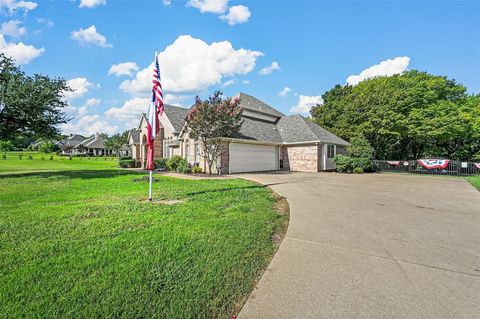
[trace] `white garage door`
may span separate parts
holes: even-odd
[[[264,171],[277,170],[277,165],[278,155],[276,146],[271,146],[251,144],[234,143],[230,143],[229,154],[229,158],[230,172],[233,173],[245,172]]]

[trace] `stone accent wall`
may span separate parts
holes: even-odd
[[[228,174],[229,172],[229,143],[227,142],[223,144],[223,149],[222,153],[220,157],[220,173],[223,174]]]
[[[282,160],[283,164],[283,166],[279,168],[282,170],[286,170],[286,171],[290,170],[290,167],[288,153],[288,147],[286,146],[281,146],[280,149],[280,159]]]
[[[282,158],[284,159],[284,168],[287,161],[285,159],[285,155],[287,156],[289,170],[294,171],[315,172],[319,172],[318,162],[318,145],[303,145],[301,146],[288,146],[286,149],[286,154],[284,154]]]

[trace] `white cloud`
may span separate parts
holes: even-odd
[[[410,62],[410,58],[406,56],[402,57],[397,57],[393,59],[388,59],[370,67],[364,70],[358,75],[350,75],[346,81],[348,84],[353,86],[366,79],[371,78],[377,76],[390,76],[404,72],[407,68]]]
[[[0,34],[3,34],[4,36],[19,37],[26,34],[26,28],[24,27],[20,27],[21,21],[17,20],[13,20],[6,22],[2,23],[1,27],[0,28]]]
[[[180,36],[162,52],[158,56],[161,70],[162,82],[165,91],[171,93],[190,93],[205,90],[211,86],[220,84],[223,78],[231,76],[250,73],[254,68],[257,58],[263,55],[263,52],[248,50],[242,48],[237,50],[233,48],[231,43],[227,41],[220,42],[216,42],[209,44],[200,39],[196,39],[188,35]],[[151,79],[153,67],[153,62],[150,66],[138,72],[133,80],[124,80],[120,85],[120,89],[133,95],[144,94],[148,94],[151,89]]]
[[[90,108],[93,106],[97,106],[101,103],[101,99],[95,98],[89,98],[84,105],[78,108],[78,115],[82,116],[86,114],[89,108]]]
[[[138,71],[138,68],[139,69],[137,64],[133,62],[123,62],[125,63],[120,63],[112,65],[109,70],[108,73],[110,75],[114,74],[118,77],[123,76],[133,76],[133,72]]]
[[[106,37],[101,34],[97,32],[95,24],[85,29],[81,28],[71,33],[71,38],[76,41],[83,45],[93,45],[105,48],[110,48],[113,46],[108,43]]]
[[[284,87],[278,94],[280,96],[284,97],[288,95],[288,92],[289,94],[292,90],[292,89],[288,87]]]
[[[8,42],[4,39],[4,35],[0,34],[0,53],[4,53],[5,55],[10,57],[14,59],[16,63],[20,65],[27,64],[45,52],[45,48],[36,48],[31,45],[27,45],[21,42],[16,43]]]
[[[242,83],[245,84],[250,84],[250,81],[248,80],[243,80]]]
[[[207,12],[212,13],[220,14],[225,12],[227,8],[229,0],[190,0],[187,4],[187,6],[190,6],[198,9],[203,13]]]
[[[0,10],[4,8],[8,10],[9,14],[13,14],[18,10],[23,10],[27,12],[36,8],[38,5],[37,3],[29,1],[6,0],[0,0]]]
[[[79,7],[82,8],[92,8],[100,5],[104,5],[106,4],[106,0],[81,0],[80,3]]]
[[[126,101],[121,107],[113,107],[107,110],[104,114],[108,117],[125,121],[128,120],[139,119],[142,112],[147,112],[148,108],[151,101],[149,98],[140,98],[136,97]]]
[[[273,71],[281,69],[278,63],[274,61],[274,62],[271,63],[271,65],[260,70],[259,73],[261,75],[267,75],[272,73]]]
[[[89,88],[93,86],[93,84],[88,81],[85,77],[78,77],[80,78],[75,78],[67,81],[67,85],[74,91],[64,93],[65,98],[69,100],[73,100],[81,97],[88,92]]]
[[[163,5],[166,6],[170,6],[172,2],[172,0],[162,0]]]
[[[52,27],[54,26],[54,22],[51,20],[47,18],[37,18],[36,20],[38,24],[45,25],[47,27]]]
[[[85,115],[72,122],[67,123],[60,126],[61,130],[66,134],[75,133],[84,135],[88,136],[93,134],[97,132],[101,133],[114,134],[118,131],[118,126],[112,125],[106,121],[101,119],[99,115],[95,114],[96,115]]]
[[[290,113],[309,113],[310,109],[318,104],[323,104],[323,100],[321,96],[311,96],[299,95],[299,98],[297,103],[298,104],[289,109]]]
[[[236,5],[238,6],[233,6],[229,8],[228,14],[220,16],[220,19],[227,22],[229,25],[233,25],[247,22],[251,14],[248,7],[241,5]]]
[[[238,82],[234,79],[230,79],[223,83],[223,87],[227,87],[235,84]]]

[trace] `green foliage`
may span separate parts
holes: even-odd
[[[135,160],[133,159],[126,159],[124,160],[119,160],[118,162],[118,166],[122,168],[131,168],[135,167]]]
[[[160,159],[155,159],[154,162],[155,169],[157,169],[161,170],[166,169],[167,165],[166,167],[166,159],[162,158]]]
[[[194,166],[192,169],[192,172],[196,174],[201,173],[202,173],[202,168],[198,166]]]
[[[33,160],[33,156],[31,155],[29,155],[28,158],[29,160]]]
[[[202,155],[207,162],[209,174],[211,174],[213,165],[218,159],[223,151],[223,144],[221,138],[230,137],[239,131],[242,123],[242,114],[243,110],[239,104],[239,100],[231,98],[222,99],[222,92],[217,91],[206,100],[202,101],[197,95],[195,105],[189,113],[186,119],[190,137],[194,139],[199,140],[202,146]]]
[[[353,173],[356,174],[361,174],[365,171],[361,168],[359,167],[357,167],[353,169]]]
[[[178,155],[176,155],[166,160],[166,166],[168,170],[173,171],[177,171],[178,166],[183,162],[186,161],[184,158]]]
[[[53,161],[52,160],[54,159],[52,155],[50,155],[49,160]]]
[[[47,76],[36,74],[32,76],[28,76],[17,67],[11,59],[0,53],[0,139],[5,140],[10,140],[17,145],[28,145],[34,137],[56,138],[59,132],[59,124],[65,123],[69,120],[66,115],[62,111],[68,104],[64,97],[64,93],[71,90],[67,85],[65,79],[55,78],[51,78]]]
[[[373,156],[377,159],[415,159],[429,155],[467,161],[480,151],[480,95],[467,95],[465,87],[445,77],[432,75],[413,70],[389,77],[378,77],[365,80],[354,86],[342,86],[338,85],[323,95],[324,104],[311,109],[311,114],[315,122],[346,140],[350,140],[359,134],[365,136],[375,151]]]
[[[47,153],[51,153],[56,151],[57,149],[57,147],[53,141],[49,140],[42,140],[39,145],[38,147],[38,151],[40,152]]]
[[[333,161],[336,166],[336,170],[339,172],[352,172],[355,168],[359,168],[363,171],[371,171],[372,167],[372,163],[373,149],[368,142],[363,136],[357,136],[352,139],[351,143],[347,147],[347,151],[348,155],[339,154],[335,155]]]
[[[119,155],[118,152],[122,147],[128,143],[128,136],[130,132],[136,130],[134,129],[130,129],[132,130],[127,130],[120,134],[116,134],[110,137],[106,136],[104,136],[105,142],[105,144],[107,148],[112,150]]]
[[[0,152],[3,152],[5,156],[8,151],[12,151],[14,148],[14,147],[11,141],[0,140]]]
[[[192,171],[192,170],[189,163],[188,163],[186,159],[182,159],[182,160],[178,162],[178,165],[176,171],[181,173],[185,173],[185,174],[193,172]]]
[[[23,154],[18,154],[18,157],[21,161],[23,157]]]
[[[6,154],[2,154],[2,159],[7,159],[7,155]]]

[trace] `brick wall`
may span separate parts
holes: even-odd
[[[284,167],[288,167],[289,170],[294,171],[319,172],[318,162],[319,156],[318,145],[303,145],[301,146],[289,146],[283,151],[282,158],[284,162]]]
[[[229,143],[224,143],[223,145],[223,149],[220,158],[220,173],[223,174],[228,174],[229,172]]]

